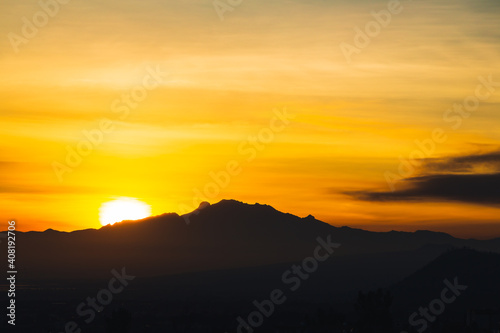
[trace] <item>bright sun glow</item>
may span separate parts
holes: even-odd
[[[106,202],[101,205],[99,217],[100,221],[103,226],[116,223],[125,220],[135,220],[145,218],[151,215],[151,208],[149,205],[134,198],[121,197],[112,201]]]

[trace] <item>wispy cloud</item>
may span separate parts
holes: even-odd
[[[394,191],[356,191],[347,193],[361,200],[377,202],[400,201],[418,202],[427,201],[455,201],[494,206],[500,206],[500,150],[486,153],[439,159],[429,159],[424,161],[422,168],[423,176],[404,179],[404,188]]]

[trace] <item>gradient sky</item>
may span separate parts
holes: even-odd
[[[23,17],[30,19],[41,10],[37,0],[4,0],[0,6],[0,119],[2,126],[0,134],[0,220],[16,219],[20,230],[70,230],[99,227],[98,213],[101,203],[123,196],[137,198],[151,205],[153,214],[172,212],[184,213],[199,202],[193,191],[212,181],[208,173],[224,170],[229,160],[241,161],[242,172],[208,201],[215,202],[227,198],[269,204],[280,210],[301,216],[310,214],[329,223],[376,230],[440,230],[462,237],[500,238],[500,199],[498,183],[500,168],[500,85],[461,123],[443,120],[446,111],[475,93],[481,76],[500,83],[500,3],[496,0],[401,1],[403,10],[348,62],[339,47],[343,42],[354,45],[355,27],[363,29],[373,18],[369,13],[387,9],[388,1],[275,0],[245,0],[220,20],[210,0],[117,1],[71,0],[16,52],[9,40],[13,33],[22,36]],[[67,145],[74,147],[85,138],[81,131],[96,128],[102,118],[112,119],[116,128],[60,183],[52,167],[54,161],[65,162]],[[112,111],[112,102],[141,83],[150,68],[158,68],[169,74],[124,120]],[[436,127],[445,131],[448,138],[423,160],[391,190],[384,176],[389,172],[397,175],[401,156],[406,158],[418,148],[414,140],[427,140]],[[285,109],[296,117],[250,162],[237,148],[269,125],[276,111]]]

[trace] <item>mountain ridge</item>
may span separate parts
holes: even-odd
[[[316,219],[313,215],[309,215],[306,217],[302,217],[289,213],[282,212],[270,205],[257,203],[251,204],[233,199],[224,199],[214,204],[208,203],[208,206],[200,209],[200,207],[189,213],[180,215],[175,212],[170,212],[135,220],[123,220],[111,225],[102,226],[98,228],[89,228],[70,231],[61,231],[50,228],[43,231],[27,231],[25,232],[17,231],[17,233],[37,233],[54,232],[70,234],[76,232],[92,230],[99,230],[107,228],[114,228],[126,224],[135,224],[147,222],[168,217],[180,217],[184,219],[190,216],[198,216],[196,212],[200,212],[209,207],[218,207],[229,204],[234,204],[233,208],[240,206],[255,207],[267,207],[275,212],[299,218],[303,220],[315,220],[313,221],[326,224],[334,228],[341,229],[345,229],[357,231],[362,231],[367,233],[388,234],[392,233],[405,234],[426,234],[439,235],[443,237],[447,237],[462,240],[485,241],[495,241],[500,240],[500,237],[496,237],[484,240],[480,240],[473,238],[459,238],[445,232],[433,231],[425,229],[421,229],[413,231],[402,231],[398,230],[384,231],[372,231],[359,228],[355,228],[347,225],[341,226],[336,226],[326,222]]]
[[[96,229],[79,230],[67,233],[49,229],[44,232],[18,232],[18,261],[25,272],[24,276],[44,278],[57,277],[87,277],[106,276],[112,268],[126,267],[141,272],[145,276],[164,275],[254,266],[299,261],[309,256],[317,244],[317,238],[331,237],[333,242],[343,244],[336,252],[335,256],[346,256],[411,251],[431,244],[459,247],[467,246],[475,249],[500,252],[500,240],[483,241],[458,239],[448,234],[428,231],[404,232],[375,232],[345,227],[337,227],[309,216],[303,218],[287,213],[283,213],[268,205],[248,204],[233,200],[224,200],[216,204],[206,205],[196,213],[191,213],[188,225],[183,217],[173,212],[136,221],[127,221]]]

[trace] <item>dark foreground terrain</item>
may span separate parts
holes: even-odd
[[[245,204],[233,201],[223,201],[218,204],[206,207],[191,215],[188,224],[184,218],[172,213],[136,222],[127,222],[99,229],[65,233],[49,230],[42,233],[18,233],[18,266],[23,268],[18,275],[16,295],[16,329],[2,321],[2,331],[33,332],[298,332],[478,332],[499,333],[500,316],[500,240],[482,241],[456,239],[446,234],[423,231],[412,233],[395,232],[377,233],[348,228],[336,228],[310,217],[302,218],[279,212],[268,206]]]

